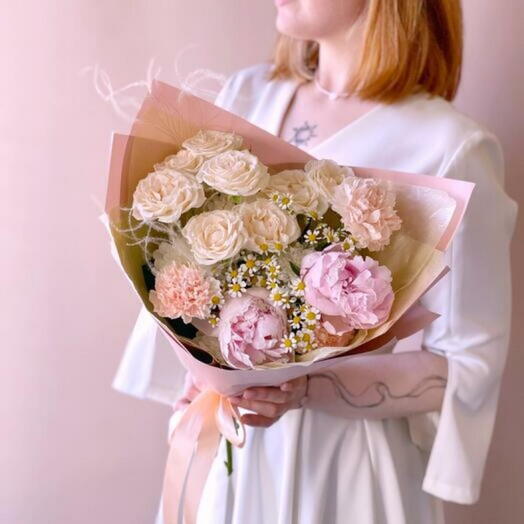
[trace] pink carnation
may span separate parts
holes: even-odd
[[[367,329],[375,327],[387,320],[394,300],[394,295],[391,284],[392,279],[390,270],[386,266],[381,266],[371,257],[353,256],[334,245],[321,252],[316,252],[306,256],[302,261],[301,275],[305,283],[305,301],[319,310],[322,314],[323,327],[331,334],[340,334],[355,329]]]
[[[389,244],[392,233],[401,227],[401,220],[395,211],[396,194],[385,183],[369,178],[361,178],[353,176],[345,179],[335,190],[332,207],[341,217],[346,230],[350,232],[356,240],[359,248],[367,248],[371,251],[379,251]]]
[[[287,334],[286,314],[267,300],[269,293],[261,288],[253,288],[241,297],[233,298],[226,302],[221,311],[218,335],[221,353],[226,361],[234,368],[244,369],[271,362],[280,361],[285,362],[289,361],[291,355],[287,349],[281,347],[281,338]]]
[[[156,276],[155,289],[151,291],[149,297],[154,307],[154,311],[160,316],[175,319],[181,317],[186,323],[195,318],[205,319],[210,313],[212,296],[220,294],[220,283],[212,277],[206,277],[200,269],[184,265],[180,265],[174,261],[163,267]]]

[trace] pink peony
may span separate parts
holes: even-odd
[[[394,300],[394,295],[391,284],[392,279],[390,270],[386,266],[381,266],[372,257],[352,256],[335,244],[322,252],[316,252],[306,256],[302,262],[301,275],[306,287],[305,292],[306,302],[319,310],[322,314],[322,325],[329,333],[339,335],[354,329],[367,329],[375,327],[387,320]]]
[[[392,233],[401,228],[401,220],[395,211],[396,194],[383,182],[368,178],[361,178],[352,176],[346,178],[335,190],[332,205],[333,210],[337,212],[341,217],[346,230],[350,232],[356,240],[359,248],[367,248],[371,251],[379,251],[389,244]]]
[[[174,261],[162,268],[157,274],[155,282],[155,289],[150,291],[149,297],[154,307],[154,311],[160,316],[175,319],[181,317],[186,323],[195,318],[205,319],[210,313],[212,296],[220,294],[220,283],[216,279],[206,276],[200,269],[185,265],[181,265]]]
[[[218,330],[218,335],[221,353],[226,361],[234,368],[244,369],[271,362],[279,361],[286,362],[290,360],[290,352],[281,346],[281,338],[287,334],[286,314],[267,300],[269,294],[266,290],[259,288],[252,288],[241,297],[228,300],[222,308]]]

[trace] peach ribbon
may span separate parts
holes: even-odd
[[[204,486],[220,442],[221,435],[237,447],[243,447],[245,440],[245,429],[240,419],[240,415],[236,406],[232,405],[228,398],[212,390],[205,390],[200,393],[185,410],[171,435],[169,452],[166,466],[162,496],[164,524],[196,524],[198,508]]]

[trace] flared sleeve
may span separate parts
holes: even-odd
[[[447,254],[451,272],[424,297],[423,302],[428,308],[441,314],[440,318],[425,330],[422,339],[424,349],[446,356],[448,363],[448,378],[441,412],[410,418],[410,429],[415,441],[429,441],[429,459],[423,483],[423,490],[442,499],[464,504],[475,503],[479,497],[481,481],[493,430],[501,379],[508,349],[511,309],[510,244],[516,218],[517,204],[505,194],[503,187],[503,159],[500,146],[494,137],[485,131],[477,131],[463,143],[440,175],[474,182],[476,186],[463,222]],[[424,433],[424,423],[433,422],[435,431]]]
[[[122,393],[171,405],[181,396],[184,385],[185,371],[168,342],[160,331],[155,321],[146,308],[142,306],[126,344],[123,356],[112,384],[113,388]],[[214,104],[234,112],[234,103],[239,84],[238,73],[232,75],[226,80],[216,98]],[[112,245],[113,256],[119,261]]]

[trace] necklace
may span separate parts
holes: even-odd
[[[337,92],[331,91],[326,89],[319,83],[317,74],[315,74],[314,77],[314,82],[317,89],[322,93],[327,96],[330,100],[334,100],[342,98],[346,98],[350,96],[352,92]]]

